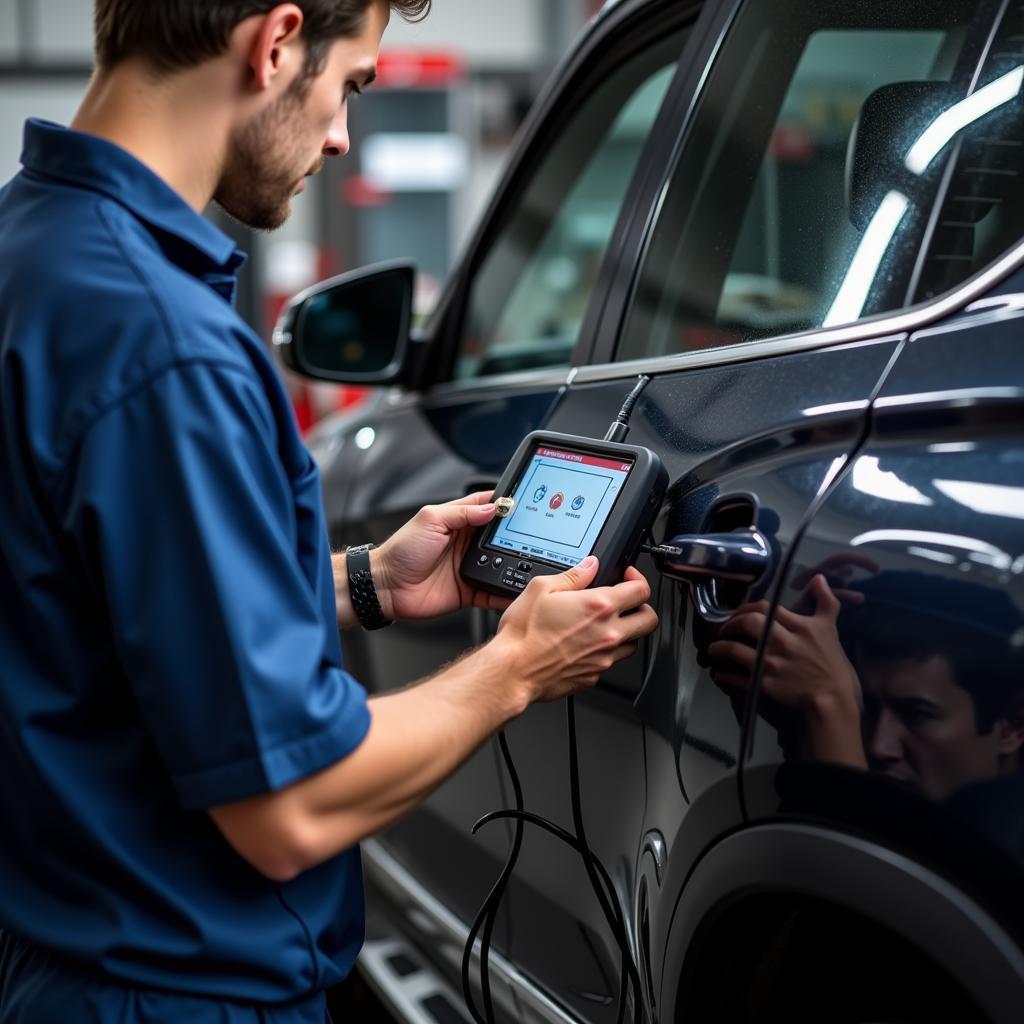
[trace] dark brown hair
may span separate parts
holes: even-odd
[[[224,52],[235,27],[248,17],[267,13],[284,0],[95,0],[95,42],[97,63],[102,68],[108,68],[129,57],[142,57],[159,71],[171,72],[195,66]],[[319,73],[331,42],[339,38],[356,36],[361,32],[366,13],[374,0],[292,0],[304,14],[303,37],[307,45],[306,75]],[[421,20],[429,11],[432,0],[388,0],[390,7],[407,20]]]

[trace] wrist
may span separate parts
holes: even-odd
[[[861,735],[860,707],[852,695],[837,692],[817,693],[807,704],[806,724],[811,755],[816,760],[866,769],[867,765]]]
[[[383,615],[387,618],[393,620],[397,618],[395,611],[394,590],[389,569],[387,553],[388,549],[387,542],[384,544],[373,548],[369,553],[371,572],[378,599]]]
[[[496,685],[496,694],[501,702],[502,712],[505,722],[521,716],[533,701],[535,688],[521,668],[527,662],[518,642],[499,632],[475,652],[474,658],[479,660],[480,676]]]

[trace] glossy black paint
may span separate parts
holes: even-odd
[[[947,731],[926,723],[902,722],[902,736],[883,736],[868,707],[863,723],[868,772],[828,766],[795,754],[782,758],[770,742],[779,714],[762,694],[752,749],[744,767],[744,791],[751,816],[829,820],[839,828],[866,834],[945,875],[976,899],[1020,941],[1024,936],[1021,872],[1024,867],[1024,813],[1018,790],[1020,771],[980,756],[985,723],[968,719],[954,734],[955,714],[945,705],[948,697],[979,714],[981,705],[1003,700],[994,715],[1016,714],[1024,637],[1024,461],[1019,434],[1024,423],[1024,389],[1020,373],[1024,312],[1010,299],[917,333],[903,350],[873,405],[870,435],[809,524],[794,555],[780,600],[789,608],[800,602],[808,573],[819,567],[839,586],[861,595],[862,605],[845,607],[838,622],[848,650],[866,643],[859,631],[878,616],[905,620],[904,636],[933,624],[936,635],[923,655],[894,650],[889,663],[906,667],[902,677],[877,678],[883,665],[880,651],[857,672],[873,687],[900,688],[899,698],[936,701]],[[967,640],[985,673],[973,690],[934,681],[930,674],[940,662],[956,662],[956,648]],[[1013,297],[1011,278],[1000,292]],[[882,693],[882,705],[896,698]]]
[[[798,716],[767,698],[763,659],[741,689],[713,679],[711,648],[742,603],[763,601],[768,626],[759,648],[767,657],[781,613],[808,613],[807,585],[815,570],[861,594],[865,607],[939,604],[950,636],[985,633],[1011,652],[1024,643],[1013,618],[1024,608],[1024,462],[1020,440],[1024,417],[1024,271],[993,282],[987,295],[911,336],[880,322],[875,336],[782,355],[735,347],[721,360],[662,362],[634,412],[629,441],[660,453],[671,483],[653,532],[658,543],[732,533],[763,538],[767,567],[751,585],[732,572],[682,582],[642,556],[662,626],[642,648],[577,703],[587,839],[614,879],[643,978],[649,1020],[693,1020],[696,977],[746,992],[767,948],[779,956],[789,1019],[889,1019],[938,1019],[929,1007],[957,1008],[956,1020],[1017,1020],[1024,1001],[1024,910],[1021,881],[1024,823],[1017,780],[929,799],[909,786],[808,753]],[[539,428],[600,438],[634,382],[612,366],[600,382],[579,383],[557,369],[466,385],[447,384],[467,282],[545,139],[571,114],[574,89],[614,54],[614,33],[669,10],[658,0],[626,0],[603,19],[533,115],[506,179],[426,336],[421,388],[387,394],[343,429],[344,441],[324,474],[334,544],[382,540],[421,505],[492,485],[525,433]],[[529,833],[494,943],[522,974],[576,1019],[601,1024],[615,1020],[619,958],[577,857],[544,835]],[[706,68],[740,3],[704,4],[620,216],[574,351],[574,367],[610,361],[663,182],[684,134]],[[469,838],[474,818],[511,800],[494,752],[488,748],[382,840],[390,853],[465,923],[471,920],[506,850],[507,832],[495,826]],[[345,636],[346,659],[374,691],[424,675],[492,633],[496,618],[477,611],[423,626],[400,624],[382,634]],[[507,729],[530,811],[570,824],[564,710],[538,705]],[[394,909],[399,926],[455,981],[458,957],[435,947],[423,923]],[[852,975],[871,999],[822,1007],[824,984],[849,984]],[[928,990],[919,1002],[884,1003],[883,980],[898,985]],[[720,1005],[700,1004],[702,1021],[743,1020]],[[815,947],[840,950],[845,973],[815,959]],[[795,914],[797,939],[787,944],[780,929]],[[374,435],[364,449],[350,442],[366,426]],[[733,974],[713,974],[717,959],[731,961]],[[801,984],[805,963],[822,984]],[[387,910],[387,894],[373,889],[370,899]]]

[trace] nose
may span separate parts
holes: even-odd
[[[874,767],[881,769],[894,765],[903,760],[902,728],[897,718],[889,709],[882,707],[868,718],[865,740],[867,754]]]
[[[350,142],[347,125],[347,103],[343,103],[330,126],[322,148],[323,155],[329,157],[346,155],[350,148]]]

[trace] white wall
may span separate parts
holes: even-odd
[[[23,124],[26,117],[35,116],[65,124],[70,121],[86,88],[87,78],[80,81],[67,80],[49,81],[36,79],[8,80],[0,81],[0,184],[5,183],[20,169]]]
[[[16,35],[17,25],[15,14],[14,0],[0,0],[0,61],[10,59],[15,55],[17,39]]]
[[[471,65],[483,68],[497,66],[504,68],[532,67],[546,51],[542,5],[557,3],[568,4],[574,0],[435,0],[430,16],[420,23],[409,24],[399,17],[393,16],[385,36],[384,47],[399,47],[440,48],[459,51]]]
[[[564,46],[565,40],[549,39],[550,26],[561,19],[552,17],[552,6],[557,6],[559,15],[568,11],[568,24],[582,24],[584,0],[436,0],[430,16],[419,25],[408,25],[399,17],[393,17],[385,42],[391,46],[436,47],[459,50],[474,67],[531,67],[554,47]],[[91,60],[92,0],[29,0],[36,39],[35,55],[49,59],[86,61]],[[15,15],[21,0],[0,0],[0,59],[9,53],[16,23]]]

